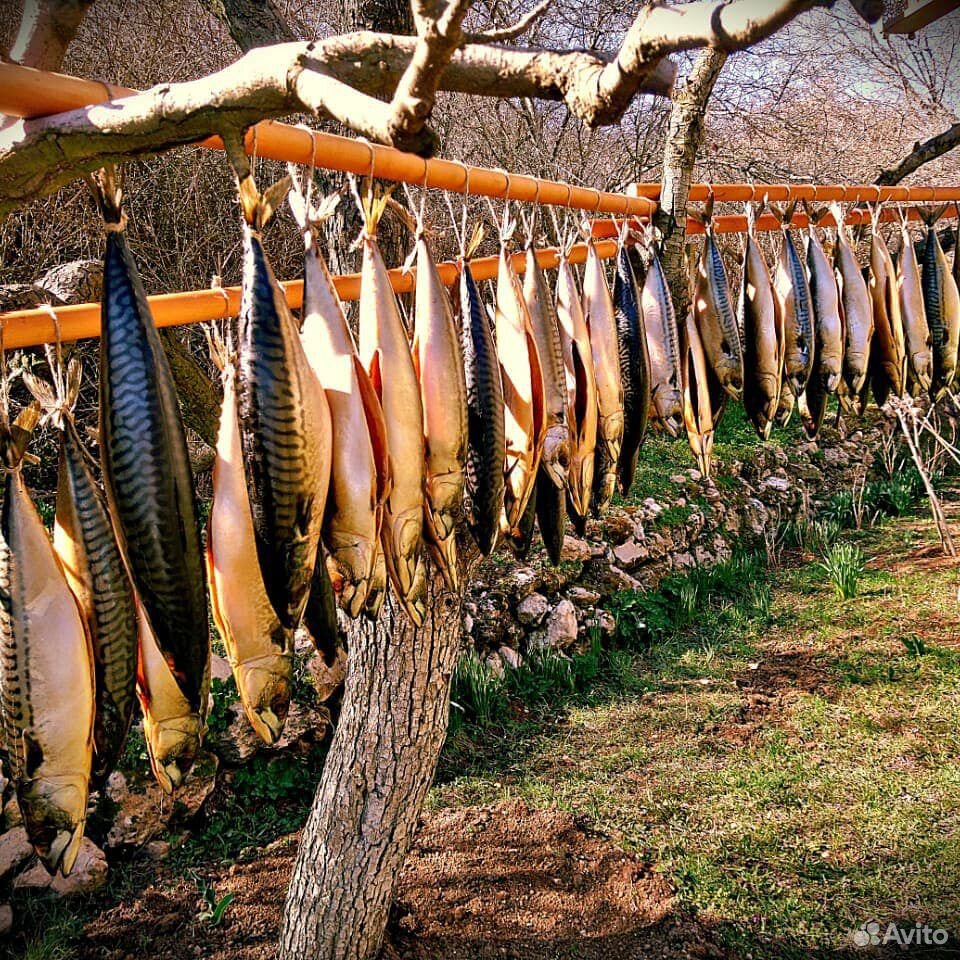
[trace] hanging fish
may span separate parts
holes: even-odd
[[[624,233],[618,253],[613,289],[613,298],[617,328],[621,377],[624,397],[624,433],[617,467],[621,490],[626,496],[632,484],[640,449],[645,435],[651,402],[651,375],[646,332],[640,301],[640,293]]]
[[[796,403],[796,399],[786,380],[785,374],[781,386],[779,402],[775,419],[776,424],[782,427],[786,427],[792,416]]]
[[[49,872],[71,873],[84,832],[93,747],[94,691],[92,652],[82,617],[46,531],[27,490],[20,467],[30,435],[40,416],[35,404],[23,410],[12,426],[4,425],[0,445],[5,476],[0,528],[0,710],[11,776],[29,840]]]
[[[808,439],[813,440],[817,439],[825,417],[828,396],[822,378],[816,376],[812,376],[805,391],[797,401],[797,405],[802,426]]]
[[[143,714],[143,732],[153,773],[162,790],[169,795],[182,784],[199,754],[205,729],[205,711],[196,710],[184,696],[158,646],[150,621],[142,604],[138,604],[139,648],[137,679],[137,694]]]
[[[310,367],[295,322],[263,249],[261,232],[289,190],[289,177],[277,182],[261,197],[248,170],[238,181],[243,220],[244,252],[243,283],[239,322],[239,353],[237,391],[240,434],[257,550],[264,585],[281,624],[290,632],[298,627],[307,599],[319,543],[330,473],[331,453],[331,421],[325,393]]]
[[[774,289],[771,275],[755,234],[756,211],[752,203],[746,206],[748,226],[742,270],[742,278],[737,311],[739,325],[743,332],[744,385],[743,402],[748,417],[760,437],[765,440],[769,438],[778,409],[783,378],[784,354],[784,332],[779,300]]]
[[[507,247],[513,224],[505,223],[501,239],[496,288],[495,324],[497,352],[501,367],[505,414],[506,455],[505,469],[504,530],[515,531],[532,495],[543,447],[545,422],[545,399],[542,367],[525,299]]]
[[[810,287],[803,261],[798,252],[789,225],[792,220],[796,204],[791,202],[784,212],[772,205],[768,205],[780,225],[782,240],[781,249],[776,268],[775,288],[780,300],[784,331],[784,364],[787,383],[796,398],[803,392],[813,370],[814,350],[813,309]]]
[[[820,377],[821,387],[815,391],[815,395],[836,393],[842,379],[844,335],[839,292],[836,275],[815,228],[822,215],[821,211],[811,210],[807,205],[808,221],[807,265],[810,277],[810,287],[814,321],[815,358],[813,375]]]
[[[542,456],[533,493],[530,502],[534,509],[543,540],[552,563],[558,564],[566,525],[564,497],[570,460],[571,432],[567,416],[567,399],[566,376],[556,305],[536,255],[532,228],[527,240],[523,289],[531,320],[531,326],[542,368],[545,396],[546,430]],[[522,536],[528,531],[522,528]],[[532,536],[532,522],[529,531]]]
[[[925,313],[931,336],[933,357],[932,396],[937,399],[950,389],[956,373],[958,346],[960,339],[960,296],[934,226],[946,208],[942,207],[937,210],[921,210],[921,215],[927,228],[926,242],[924,250],[922,276]]]
[[[328,571],[329,560],[322,545],[319,550],[309,597],[304,612],[302,626],[314,647],[328,667],[332,667],[338,658],[346,653],[346,637],[339,628],[337,600]],[[377,555],[382,557],[382,551]]]
[[[571,452],[567,480],[569,516],[578,532],[583,533],[590,507],[590,499],[593,488],[599,411],[597,388],[589,336],[574,273],[569,260],[569,244],[561,247],[558,263],[556,302],[566,378],[567,402],[567,418],[571,433]]]
[[[120,758],[134,713],[137,654],[137,617],[135,599],[103,494],[91,473],[87,455],[76,428],[73,412],[80,386],[82,370],[78,357],[71,360],[63,377],[51,351],[47,358],[55,373],[53,387],[25,372],[24,381],[60,434],[57,499],[53,544],[91,639],[95,684],[94,758],[90,784],[95,789],[102,785]]]
[[[869,266],[867,280],[872,303],[874,324],[873,348],[876,353],[874,392],[878,405],[882,406],[891,390],[896,397],[904,393],[906,378],[906,358],[900,302],[895,283],[895,270],[891,256],[879,229],[879,217],[881,208],[879,204],[871,210],[872,230]]]
[[[508,541],[515,554],[519,559],[524,560],[528,557],[534,534],[536,517],[536,487],[529,499],[528,503],[515,530],[509,532]],[[542,471],[538,470],[538,479]]]
[[[844,356],[844,378],[846,389],[843,393],[848,399],[859,395],[866,381],[873,330],[872,307],[869,292],[854,251],[848,239],[843,212],[839,204],[831,203],[830,208],[837,226],[837,246],[835,252],[835,269],[838,274],[845,333]]]
[[[331,467],[325,514],[321,533],[330,582],[343,610],[351,617],[357,617],[365,608],[375,617],[386,590],[385,568],[377,562],[384,505],[391,483],[385,424],[380,403],[356,352],[356,345],[319,246],[319,227],[335,210],[337,195],[313,206],[295,179],[296,188],[289,194],[290,207],[304,237],[305,249],[303,316],[301,339],[306,360],[324,391],[331,418]]]
[[[104,483],[118,537],[135,589],[143,605],[158,647],[176,682],[193,711],[206,711],[210,653],[204,564],[185,434],[172,377],[124,232],[120,190],[112,170],[100,174],[99,199],[107,230],[102,303],[102,329],[100,345],[100,436]]]
[[[416,253],[416,288],[412,356],[420,387],[425,445],[425,523],[428,543],[435,562],[451,591],[458,588],[456,525],[462,509],[468,444],[467,393],[461,348],[454,322],[451,304],[428,245],[421,221],[417,228]]]
[[[482,554],[489,557],[496,544],[504,498],[504,476],[503,467],[505,460],[504,405],[500,367],[491,327],[484,313],[481,299],[470,269],[469,257],[483,237],[480,229],[459,261],[459,315],[467,400],[468,446],[466,470],[467,520],[470,531]]]
[[[419,384],[411,355],[407,333],[376,237],[377,228],[390,194],[374,196],[371,192],[365,199],[359,320],[359,354],[382,407],[393,482],[384,510],[381,539],[388,574],[398,599],[415,626],[422,625],[425,612],[426,575],[421,554],[424,505],[424,466],[425,462],[423,416]]]
[[[206,560],[214,620],[224,644],[246,716],[257,735],[267,744],[274,744],[281,735],[289,707],[292,687],[294,632],[282,626],[266,592],[257,557],[253,523],[243,461],[237,405],[235,361],[222,344],[217,346],[215,359],[222,372],[223,390],[218,437],[212,480],[213,495],[208,522]]]
[[[652,412],[671,437],[677,437],[683,424],[682,377],[682,359],[679,330],[673,302],[664,272],[656,250],[652,224],[647,229],[645,240],[651,258],[641,293],[641,304],[646,334],[651,376]]]
[[[583,282],[583,311],[590,341],[597,387],[598,407],[597,450],[594,463],[593,511],[598,515],[606,510],[614,493],[624,428],[624,394],[621,377],[617,325],[613,302],[603,266],[592,238],[588,236],[586,260]]]
[[[933,372],[932,342],[924,305],[924,292],[915,248],[909,231],[907,215],[901,209],[901,247],[897,270],[897,284],[904,328],[905,348],[910,379],[924,393],[930,390]]]
[[[742,347],[723,260],[715,240],[712,224],[714,201],[712,192],[706,202],[702,213],[693,212],[692,216],[705,227],[705,235],[697,267],[693,295],[694,315],[704,352],[718,380],[728,394],[735,399],[739,399],[743,390],[744,368]]]
[[[689,445],[699,468],[704,477],[709,477],[711,472],[714,429],[708,384],[708,365],[691,306],[682,335],[682,345],[684,352],[684,418]]]

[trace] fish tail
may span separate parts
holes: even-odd
[[[24,457],[33,432],[41,418],[41,405],[35,401],[22,410],[0,438],[0,452],[3,464],[9,469],[17,469]]]
[[[124,223],[124,216],[122,210],[122,181],[115,165],[106,165],[94,174],[90,179],[89,183],[99,210],[106,224],[116,225],[122,230]]]
[[[798,200],[794,200],[789,202],[784,211],[783,222],[789,224],[791,223],[798,204]]]
[[[272,184],[261,194],[257,188],[253,175],[249,172],[238,178],[237,184],[240,204],[243,217],[246,224],[258,232],[262,230],[285,199],[291,188],[292,182],[290,175],[286,176]]]
[[[938,207],[919,206],[916,208],[922,220],[928,227],[933,227],[942,216],[950,204],[943,204]]]

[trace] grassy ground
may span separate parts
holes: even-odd
[[[654,865],[673,882],[681,905],[720,925],[736,956],[807,956],[812,949],[850,948],[850,933],[868,920],[924,922],[960,933],[960,645],[957,627],[958,570],[937,558],[929,522],[903,519],[864,531],[842,534],[869,558],[855,599],[841,600],[814,559],[794,553],[782,567],[764,572],[759,561],[743,561],[740,571],[667,587],[675,624],[659,623],[659,643],[638,652],[640,617],[626,618],[625,648],[603,658],[597,669],[574,662],[563,717],[550,707],[516,716],[497,713],[481,728],[468,721],[446,751],[441,782],[430,795],[433,807],[481,803],[518,795],[534,806],[557,806],[582,814]]]

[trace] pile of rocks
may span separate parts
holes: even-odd
[[[546,648],[572,653],[587,643],[587,627],[597,626],[608,636],[616,627],[604,603],[618,591],[654,588],[666,574],[687,568],[711,565],[729,556],[734,549],[761,549],[772,544],[785,521],[808,512],[837,489],[849,489],[854,478],[865,474],[877,444],[858,431],[845,439],[835,438],[823,449],[810,442],[786,449],[770,444],[759,444],[747,459],[718,465],[715,478],[706,480],[694,468],[670,477],[674,495],[614,509],[601,519],[588,522],[586,538],[566,536],[560,567],[550,568],[544,555],[536,553],[528,563],[517,562],[504,548],[481,565],[469,587],[464,607],[464,631],[493,668],[516,664],[526,652]],[[664,518],[681,518],[679,522],[664,524]]]

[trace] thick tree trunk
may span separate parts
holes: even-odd
[[[371,960],[379,954],[399,873],[412,839],[446,733],[450,678],[461,644],[461,596],[446,591],[439,577],[432,582],[424,627],[415,630],[391,597],[376,624],[357,622],[351,630],[346,685],[341,715],[303,837],[288,893],[279,952],[279,960]]]
[[[654,223],[663,236],[661,259],[674,301],[678,319],[682,323],[689,306],[688,276],[685,253],[687,202],[697,156],[704,137],[704,122],[709,98],[728,55],[725,51],[714,48],[704,48],[698,55],[687,82],[675,95],[665,148],[660,204]]]

